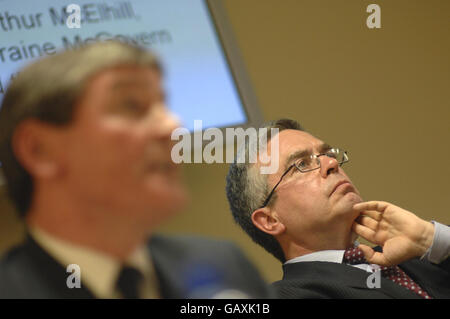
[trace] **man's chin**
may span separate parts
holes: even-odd
[[[357,217],[359,216],[359,212],[355,211],[353,208],[354,205],[358,203],[363,202],[362,201],[361,197],[357,194],[353,192],[348,192],[350,193],[347,193],[339,199],[335,206],[336,207],[336,211],[338,211],[340,216],[345,216],[345,218],[349,218],[353,220]]]
[[[184,186],[178,183],[174,183],[169,185],[161,185],[160,189],[152,194],[152,197],[156,199],[152,203],[155,208],[163,212],[167,212],[167,215],[172,215],[182,210],[186,207],[188,200],[188,194]]]
[[[359,194],[353,191],[349,191],[351,192],[346,192],[346,193],[341,195],[341,197],[337,199],[339,205],[345,206],[351,208],[354,207],[352,206],[363,201]]]
[[[141,215],[142,222],[154,227],[169,220],[173,217],[179,214],[184,210],[187,205],[188,200],[186,195],[169,196],[166,194],[160,194],[158,201],[153,200],[146,202],[148,204],[142,203],[144,208],[143,211],[145,211],[145,215]]]
[[[349,200],[352,204],[352,206],[363,201],[360,195],[354,192],[351,192],[345,195],[349,197]]]

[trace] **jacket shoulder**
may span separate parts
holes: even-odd
[[[22,298],[26,296],[24,289],[27,279],[22,274],[30,273],[33,270],[26,266],[29,265],[23,244],[15,247],[6,253],[0,260],[0,298]]]

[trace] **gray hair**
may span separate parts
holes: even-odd
[[[30,206],[32,200],[33,186],[32,178],[19,162],[12,149],[12,137],[17,126],[26,119],[33,118],[49,124],[61,126],[67,125],[71,122],[75,108],[90,79],[101,71],[118,66],[139,66],[152,68],[161,73],[161,68],[155,56],[146,50],[132,45],[114,41],[105,41],[83,46],[79,48],[58,53],[39,60],[23,69],[11,82],[4,97],[0,111],[0,161],[2,162],[8,193],[21,215],[25,215]]]
[[[270,191],[267,181],[267,175],[262,175],[256,165],[249,162],[239,163],[236,160],[230,167],[226,179],[226,192],[232,214],[234,219],[247,234],[251,237],[253,241],[260,245],[279,260],[284,263],[286,259],[280,244],[273,236],[262,231],[253,224],[251,216],[254,211],[262,206]],[[287,129],[304,131],[299,122],[289,119],[281,119],[270,122],[263,126],[270,132],[272,128],[277,128],[280,132]],[[245,142],[240,152],[245,152],[245,159],[249,156],[251,146]],[[273,204],[276,199],[276,193],[274,193],[269,205]],[[270,141],[270,136],[266,139]]]

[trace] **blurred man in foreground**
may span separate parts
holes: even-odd
[[[183,208],[188,197],[181,182],[177,166],[171,160],[171,132],[179,124],[165,106],[160,67],[154,56],[145,50],[116,42],[104,42],[57,54],[39,61],[22,70],[8,88],[0,112],[0,134],[1,156],[9,194],[27,224],[27,238],[25,243],[11,251],[0,263],[0,298],[164,298],[209,297],[230,289],[252,297],[267,297],[267,289],[258,274],[236,247],[229,243],[190,237],[158,236],[151,234],[156,226]]]
[[[408,211],[386,202],[363,202],[359,193],[341,166],[349,160],[347,153],[343,150],[333,147],[304,131],[298,123],[292,120],[285,119],[270,123],[266,128],[278,128],[279,158],[279,170],[274,174],[261,176],[259,168],[261,164],[231,164],[227,179],[227,194],[233,215],[238,224],[259,244],[283,263],[283,279],[273,284],[284,298],[450,298],[450,229],[442,224],[426,222]],[[380,246],[382,250],[363,245],[355,246],[356,234]],[[248,146],[242,152],[249,152]]]

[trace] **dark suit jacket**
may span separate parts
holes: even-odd
[[[212,294],[214,289],[224,290],[228,288],[242,291],[253,297],[259,298],[272,297],[271,290],[263,281],[255,269],[236,246],[229,242],[212,240],[188,236],[153,236],[148,245],[159,283],[160,287],[160,293],[163,298],[184,298],[191,297],[190,287],[199,287],[199,284],[208,280],[208,274],[204,273],[212,270],[213,275],[209,279],[216,282],[216,287],[207,287]],[[20,246],[9,252],[0,262],[0,298],[94,298],[93,294],[83,285],[81,269],[81,288],[67,288],[66,281],[69,273],[28,235],[26,241]],[[203,274],[195,273],[196,269],[201,270]],[[203,292],[202,297],[209,297],[203,294],[210,292]]]
[[[414,293],[388,279],[381,277],[380,288],[368,288],[367,283],[367,279],[371,274],[363,270],[347,265],[328,262],[301,262],[297,263],[289,264],[283,266],[284,275],[282,280],[272,284],[282,298],[361,298],[368,299],[391,298],[422,298]],[[433,298],[450,298],[450,261],[449,259],[438,265],[432,264],[427,261],[421,261],[416,258],[403,263],[398,266],[403,270]]]

